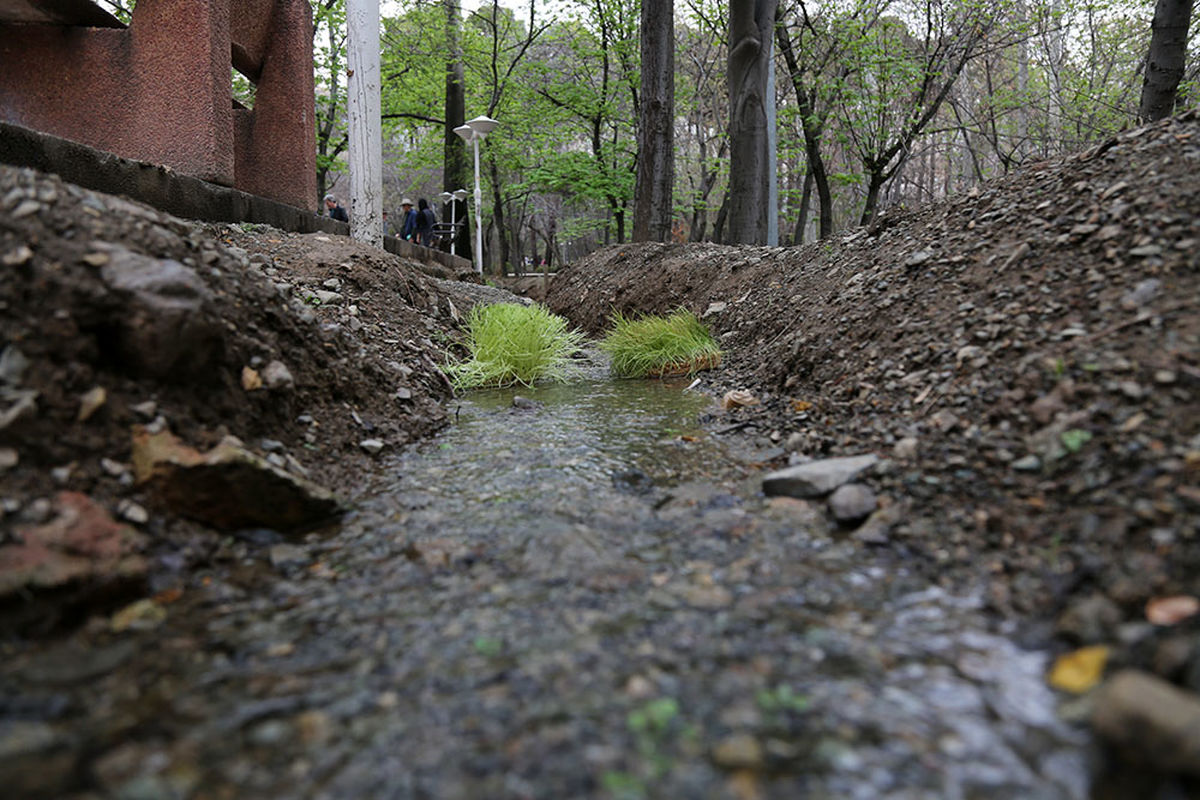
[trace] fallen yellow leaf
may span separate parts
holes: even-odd
[[[1103,675],[1110,649],[1102,644],[1082,648],[1060,656],[1055,662],[1049,677],[1050,685],[1058,689],[1078,694],[1086,692],[1097,684]]]
[[[791,404],[793,411],[797,413],[801,413],[810,410],[814,405],[810,402],[802,400],[793,400]]]

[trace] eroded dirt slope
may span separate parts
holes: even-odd
[[[703,315],[726,348],[727,365],[703,378],[715,393],[749,387],[763,405],[729,412],[729,421],[783,447],[792,460],[871,452],[893,459],[879,486],[896,505],[895,525],[877,543],[914,554],[946,581],[960,570],[990,573],[995,608],[1052,618],[1060,610],[1091,603],[1082,623],[1068,612],[1059,627],[1078,640],[1104,639],[1124,620],[1142,620],[1142,605],[1154,594],[1200,591],[1200,547],[1197,543],[1200,494],[1200,123],[1195,114],[1128,132],[1066,161],[1039,164],[972,192],[915,212],[891,211],[872,227],[799,248],[638,245],[609,247],[566,269],[553,283],[547,303],[583,328],[598,333],[609,311],[656,313],[682,305]]]

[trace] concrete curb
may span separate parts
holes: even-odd
[[[180,174],[165,167],[123,158],[65,139],[0,121],[0,162],[56,174],[66,181],[94,190],[123,195],[179,217],[216,222],[242,222],[262,224],[297,233],[321,232],[349,236],[349,225],[282,203]],[[433,249],[421,247],[389,236],[385,238],[384,248],[393,254],[427,264],[441,265],[447,272],[436,276],[450,278],[462,277],[473,268],[469,260]]]

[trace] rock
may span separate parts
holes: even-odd
[[[745,733],[738,733],[724,738],[714,746],[712,753],[712,759],[718,766],[728,769],[756,769],[762,767],[764,760],[763,749],[757,738]]]
[[[729,303],[721,301],[715,301],[710,303],[706,310],[702,315],[702,319],[712,315],[719,314],[727,309]]]
[[[97,386],[91,389],[82,396],[80,402],[80,406],[77,415],[77,422],[85,422],[95,414],[106,403],[107,397],[106,391],[103,387]]]
[[[153,435],[141,426],[134,426],[132,462],[137,482],[148,486],[157,501],[175,512],[222,530],[257,527],[288,531],[328,520],[340,511],[340,503],[328,490],[277,467],[247,450],[234,440],[227,439],[204,455],[183,444],[167,430]]]
[[[18,421],[37,414],[37,406],[36,401],[39,396],[39,392],[32,390],[14,390],[0,393],[0,430],[4,430]],[[7,402],[8,408],[2,407]]]
[[[522,410],[534,410],[543,407],[543,404],[529,398],[517,395],[513,397],[511,405],[514,408]]]
[[[149,520],[149,515],[145,508],[129,499],[122,499],[117,506],[117,512],[121,518],[138,525],[145,525]]]
[[[855,522],[866,517],[877,508],[877,499],[875,493],[868,487],[862,484],[850,483],[838,487],[829,498],[830,509],[836,519],[840,522],[846,523]]]
[[[126,302],[124,309],[113,321],[116,332],[113,345],[117,351],[109,356],[137,373],[159,378],[201,375],[213,363],[223,341],[223,329],[204,313],[211,301],[211,294],[202,280],[193,269],[171,259],[157,259],[116,247],[109,262],[100,269],[101,278],[116,295]]]
[[[1041,460],[1036,455],[1030,454],[1014,461],[1010,465],[1012,469],[1024,472],[1035,472],[1041,469]]]
[[[141,418],[147,420],[153,420],[157,412],[157,402],[150,400],[131,406],[131,410],[135,412]]]
[[[291,544],[281,543],[270,546],[269,557],[272,567],[280,568],[307,564],[311,559],[309,552],[304,548]]]
[[[1097,732],[1131,762],[1145,764],[1164,771],[1200,776],[1200,696],[1179,689],[1160,679],[1136,670],[1123,670],[1106,682],[1097,692],[1090,721]]]
[[[137,553],[144,544],[144,537],[132,529],[113,520],[106,510],[81,493],[61,492],[53,505],[55,516],[43,524],[16,530],[20,543],[0,546],[0,597],[25,589],[57,587],[83,580],[131,580],[144,576],[147,564]]]
[[[411,400],[413,395],[412,390],[407,387],[401,386],[396,389],[394,396],[399,400],[404,401]]]
[[[27,245],[19,245],[18,247],[5,253],[0,258],[0,265],[7,267],[14,267],[23,265],[33,258],[33,252]]]
[[[12,385],[19,385],[23,379],[24,374],[29,366],[29,361],[15,345],[10,344],[0,351],[0,382]]]
[[[725,608],[731,604],[733,599],[732,593],[724,587],[713,585],[688,585],[678,590],[678,596],[691,607],[699,609],[714,610]]]
[[[385,444],[382,440],[371,438],[359,442],[359,447],[370,455],[376,455],[384,449]]]
[[[770,473],[763,478],[763,492],[769,496],[785,495],[804,499],[823,496],[854,479],[879,462],[877,455],[869,454],[860,456],[838,458],[809,462]]]
[[[1079,644],[1093,644],[1110,640],[1113,633],[1122,620],[1122,612],[1107,596],[1100,594],[1093,594],[1073,603],[1059,618],[1057,624],[1057,631]]]
[[[259,372],[247,365],[242,368],[240,380],[243,390],[250,392],[259,390],[263,388],[263,381]]]
[[[151,630],[159,626],[166,620],[167,610],[150,598],[146,598],[135,602],[121,609],[111,617],[110,628],[115,634],[129,630],[138,631]]]
[[[1143,306],[1155,297],[1161,288],[1161,280],[1150,278],[1140,282],[1130,291],[1120,298],[1119,305],[1126,310],[1135,310]]]
[[[15,467],[19,464],[19,454],[14,448],[8,447],[0,448],[0,474]]]
[[[314,298],[322,305],[334,305],[341,304],[344,300],[343,296],[337,292],[324,290],[316,290],[310,294]]]
[[[293,388],[295,382],[293,376],[285,365],[276,359],[267,364],[261,374],[262,380],[268,390],[273,391],[285,391]]]
[[[896,459],[908,461],[915,459],[919,452],[919,440],[914,437],[906,437],[897,441],[893,448],[893,454]]]

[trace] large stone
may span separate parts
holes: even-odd
[[[312,482],[283,470],[249,451],[231,437],[204,454],[182,443],[168,431],[152,433],[142,426],[135,426],[133,436],[133,464],[136,482],[150,486],[157,500],[171,511],[219,529],[266,528],[282,531],[296,530],[331,519],[341,511],[340,503],[332,493]]]
[[[1105,683],[1097,693],[1092,714],[1092,724],[1096,731],[1130,761],[1151,766],[1160,770],[1200,776],[1200,696],[1180,689],[1154,676],[1135,670],[1123,670]]]
[[[15,530],[19,543],[0,546],[0,597],[28,588],[55,588],[82,581],[132,580],[143,577],[147,563],[136,553],[144,544],[145,538],[133,529],[114,520],[106,510],[81,493],[61,492],[56,499],[54,517],[44,524]]]
[[[168,259],[156,259],[117,247],[100,273],[104,283],[128,301],[125,310],[116,320],[119,335],[116,337],[117,355],[137,373],[162,378],[175,374],[202,372],[212,361],[220,348],[223,332],[217,324],[202,313],[212,295],[195,271],[181,263]]]
[[[834,517],[840,522],[847,523],[854,522],[864,519],[876,509],[878,503],[875,493],[867,486],[857,483],[848,483],[837,488],[829,498],[829,505]]]
[[[782,495],[801,498],[814,498],[826,495],[843,485],[852,481],[878,462],[878,457],[872,454],[830,459],[801,464],[770,473],[763,478],[763,492],[769,496]]]

